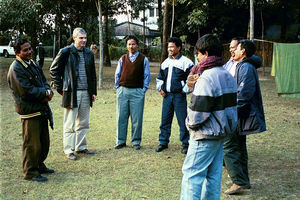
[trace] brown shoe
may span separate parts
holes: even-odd
[[[233,183],[231,187],[223,193],[226,193],[224,194],[231,195],[236,194],[240,192],[245,189],[250,189],[250,185],[246,185],[244,186],[238,185],[234,183]]]
[[[67,158],[71,160],[77,160],[77,157],[73,154],[75,153],[69,153],[68,155],[67,153]]]

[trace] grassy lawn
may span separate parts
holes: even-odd
[[[0,199],[119,199],[126,200],[147,199],[172,200],[179,199],[182,175],[181,171],[184,155],[180,153],[181,147],[176,119],[173,120],[172,134],[168,150],[159,153],[155,153],[155,148],[158,144],[158,137],[161,113],[162,99],[159,93],[155,91],[155,80],[159,67],[151,67],[152,82],[146,95],[144,115],[142,149],[138,152],[130,146],[130,130],[126,149],[114,150],[116,129],[115,114],[115,91],[113,87],[115,66],[104,69],[104,90],[98,90],[97,101],[91,110],[90,123],[90,130],[87,135],[88,149],[97,152],[92,156],[84,156],[80,155],[78,160],[74,162],[67,159],[63,153],[62,138],[62,130],[63,110],[60,106],[61,97],[56,93],[50,104],[54,113],[55,129],[50,131],[51,146],[46,165],[57,170],[54,174],[46,175],[50,180],[45,183],[38,183],[23,180],[21,158],[22,133],[20,117],[14,110],[13,100],[7,87],[6,76],[8,67],[13,60],[0,58],[0,94],[1,129],[0,165],[1,187]],[[252,189],[240,195],[231,196],[221,195],[221,199],[300,199],[300,100],[278,97],[275,88],[275,83],[273,77],[265,77],[261,81],[261,85],[267,124],[267,131],[263,133],[249,136],[248,140],[249,166]],[[226,183],[229,179],[224,169],[222,183],[222,193],[227,189]],[[51,63],[46,61],[44,68],[48,78],[48,69]]]

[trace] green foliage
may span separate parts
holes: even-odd
[[[119,59],[122,55],[127,53],[127,49],[124,44],[124,47],[119,47],[111,45],[110,47],[109,45],[109,52],[112,60],[119,60]]]

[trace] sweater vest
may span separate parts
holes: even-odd
[[[143,88],[144,84],[144,60],[145,56],[143,54],[139,53],[139,54],[135,61],[133,62],[132,63],[129,59],[129,54],[126,54],[122,56],[122,71],[121,76],[119,81],[119,85],[122,86],[130,88]]]

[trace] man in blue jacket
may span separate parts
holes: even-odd
[[[196,53],[200,75],[194,87],[191,99],[191,103],[188,108],[188,115],[186,119],[186,125],[190,132],[189,148],[182,169],[183,174],[181,192],[181,200],[212,199],[220,199],[223,155],[223,143],[224,137],[233,132],[237,126],[237,103],[236,98],[237,87],[234,79],[227,70],[223,68],[224,60],[221,56],[222,52],[222,46],[220,40],[214,35],[208,34],[203,36],[197,41],[196,46],[197,53]],[[219,60],[223,60],[222,64]]]
[[[185,119],[187,115],[186,106],[187,108],[186,93],[182,90],[186,85],[187,77],[194,63],[189,59],[181,54],[182,42],[179,38],[171,37],[168,41],[168,50],[169,56],[162,64],[157,78],[156,79],[156,88],[160,93],[163,98],[162,114],[161,119],[159,139],[160,144],[156,147],[156,152],[160,152],[167,148],[168,148],[169,139],[171,134],[171,129],[174,112],[175,111],[179,127],[180,127],[180,140],[182,143],[182,148],[181,152],[185,154],[187,153],[189,136],[189,133],[185,126]]]
[[[238,193],[245,189],[250,189],[250,182],[248,172],[248,157],[246,143],[246,135],[262,132],[266,130],[266,126],[265,121],[263,105],[259,82],[258,76],[256,68],[260,67],[261,63],[261,59],[258,57],[253,55],[255,51],[255,44],[249,40],[240,40],[238,46],[234,53],[234,60],[238,62],[234,75],[237,85],[237,95],[238,111],[239,127],[237,131],[225,139],[224,146],[224,159],[227,171],[232,181],[231,187],[224,193],[231,195]]]

